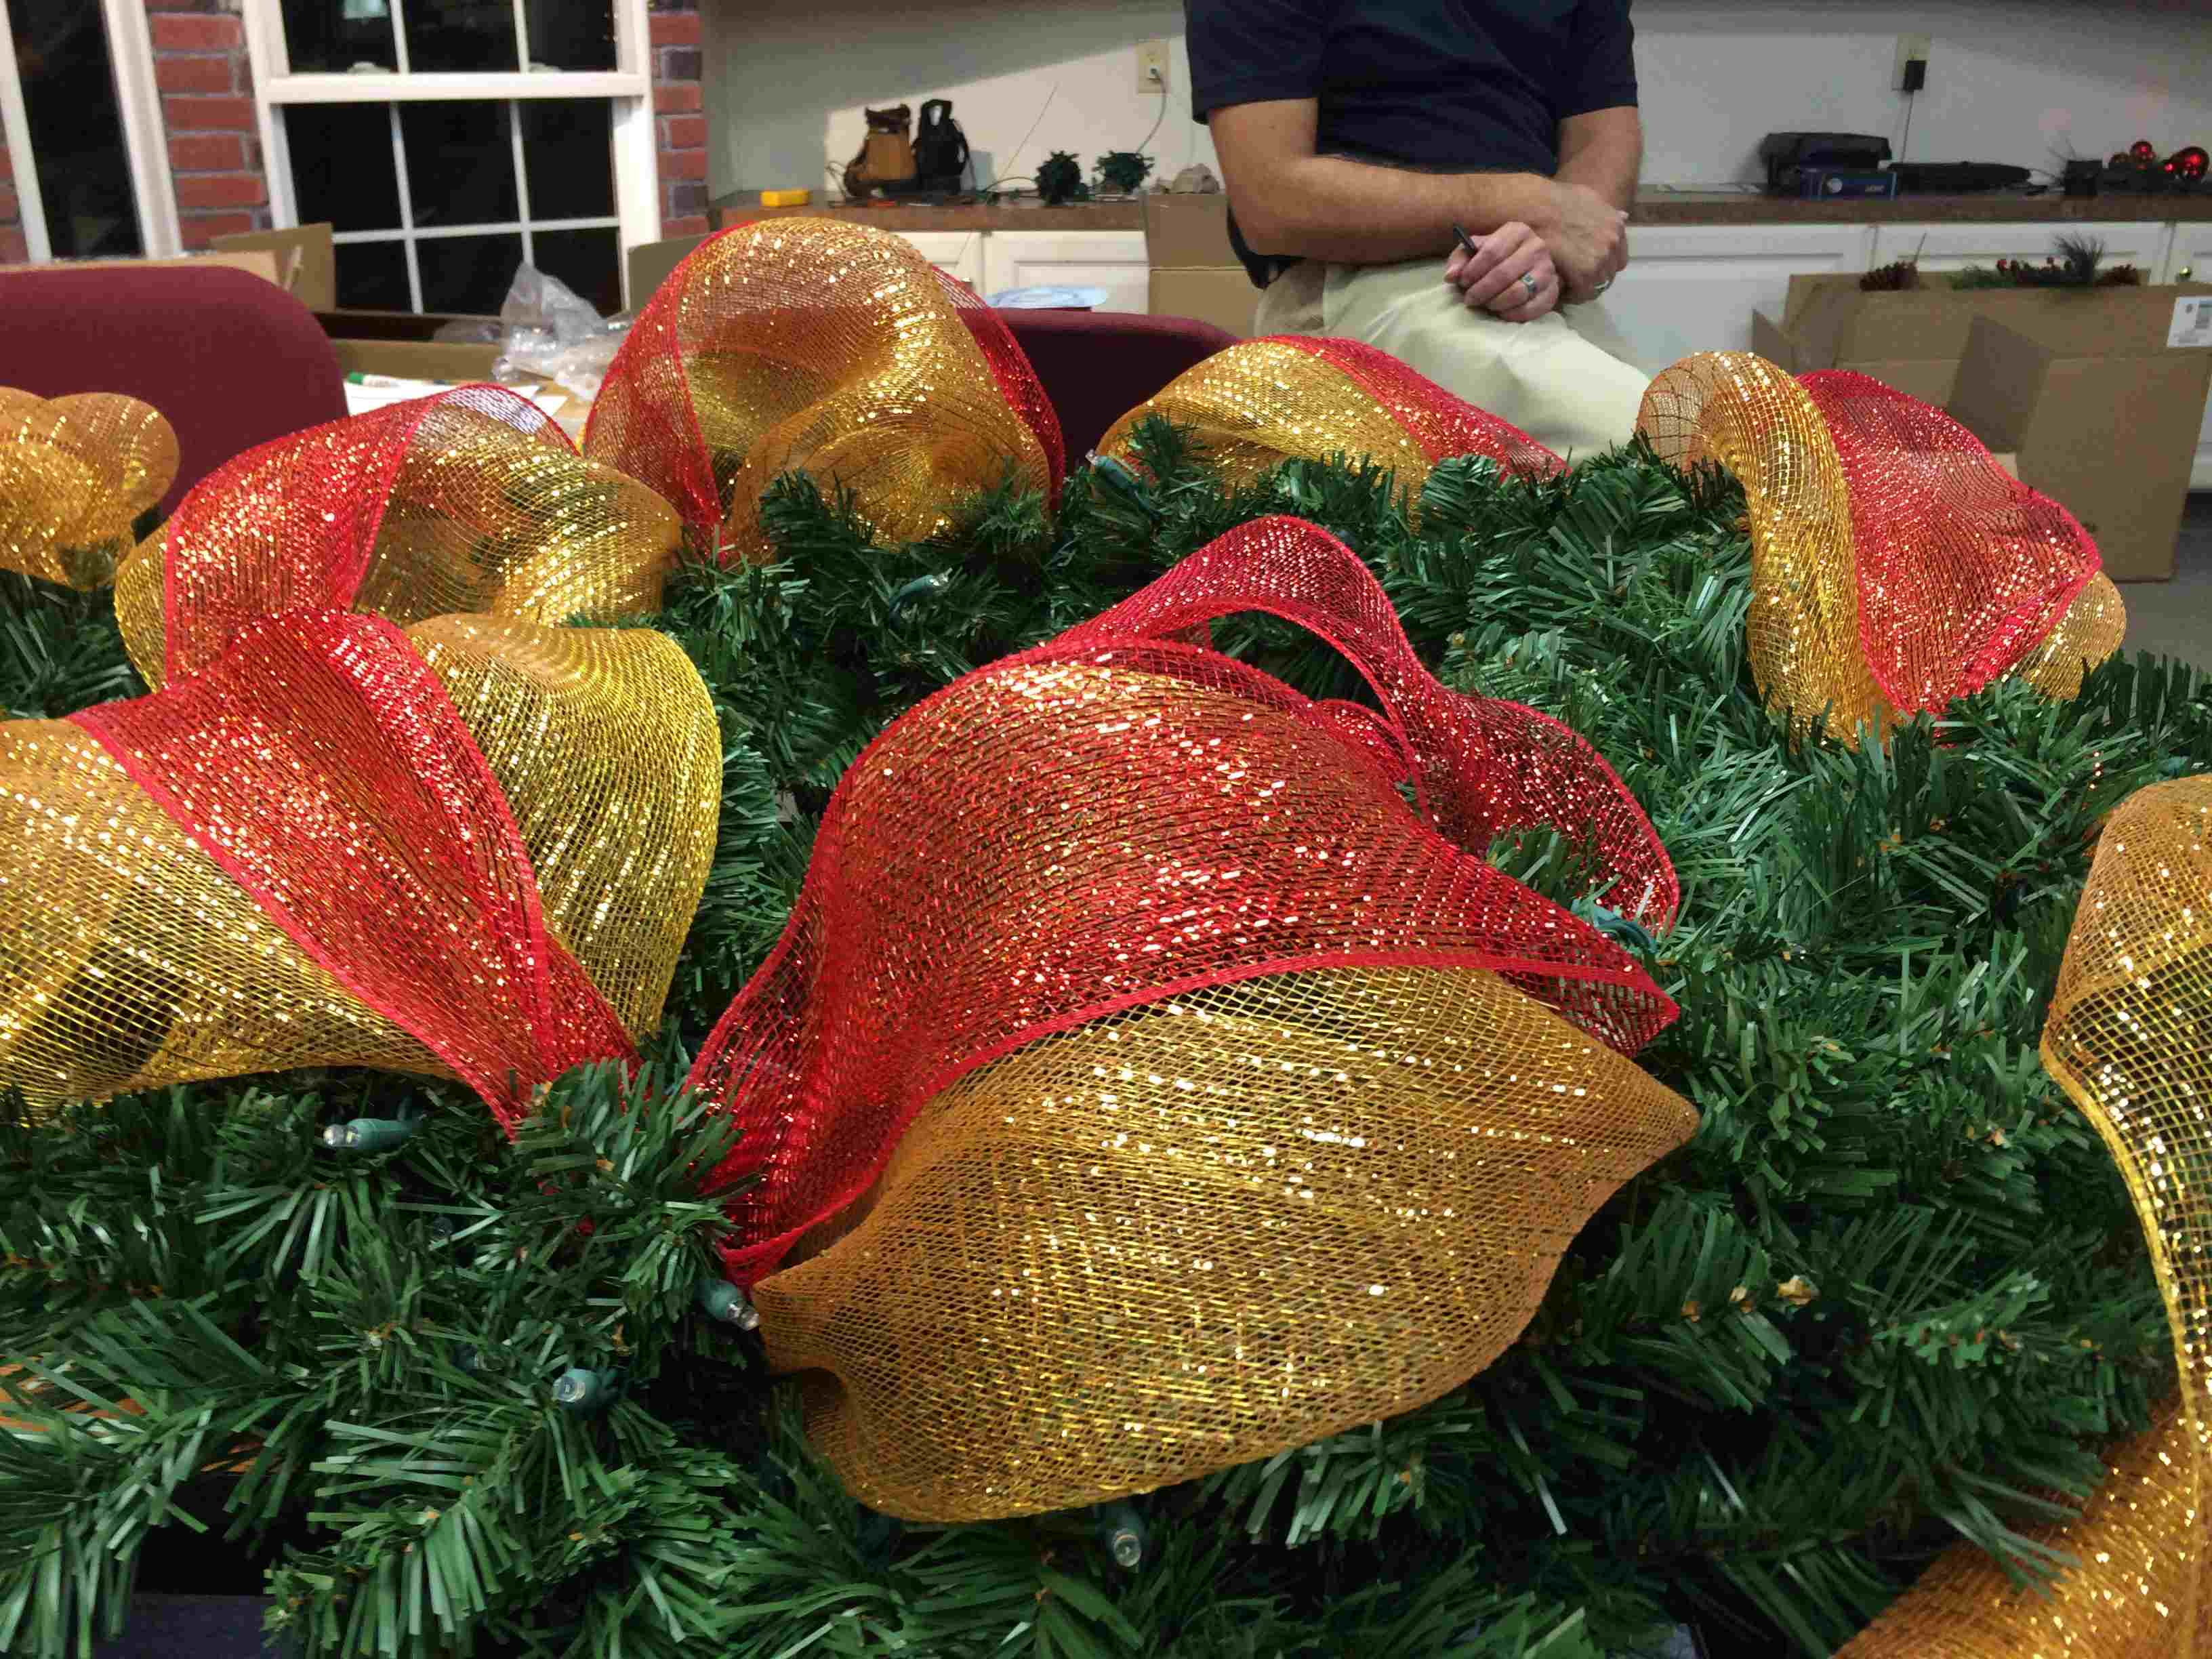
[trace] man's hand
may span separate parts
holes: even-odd
[[[1570,303],[1589,300],[1627,265],[1626,228],[1627,215],[1595,191],[1578,184],[1554,181],[1551,187],[1551,212],[1536,228],[1549,249],[1565,288],[1564,298]]]
[[[1553,256],[1541,238],[1526,224],[1510,221],[1476,240],[1476,252],[1470,255],[1464,247],[1455,248],[1447,260],[1445,279],[1461,287],[1464,303],[1472,310],[1487,310],[1506,322],[1530,323],[1554,309],[1561,296],[1561,284]]]

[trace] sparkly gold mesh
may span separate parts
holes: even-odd
[[[2115,584],[2100,572],[2082,587],[2045,640],[2024,659],[2017,671],[2021,678],[2050,697],[2063,701],[2077,696],[2087,669],[2113,655],[2122,643],[2127,622],[2124,604]]]
[[[14,388],[0,386],[0,566],[83,589],[105,584],[129,550],[134,520],[158,501],[175,476],[179,455],[174,433],[156,410],[120,394],[88,393],[46,400]]]
[[[716,836],[722,774],[719,726],[704,683],[675,641],[651,629],[560,629],[516,618],[452,615],[415,625],[409,636],[444,686],[507,798],[530,856],[549,928],[572,952],[635,1039],[658,1027],[664,998],[705,879]]]
[[[310,429],[247,453],[210,476],[126,559],[116,581],[118,620],[134,664],[151,686],[213,660],[242,627],[262,617],[332,606],[380,615],[404,625],[447,613],[490,613],[557,623],[574,618],[605,620],[657,607],[681,529],[673,510],[638,482],[576,454],[560,428],[526,400],[502,388],[471,386]]]
[[[1826,427],[1808,397],[1789,374],[1751,353],[1711,353],[1686,358],[1658,375],[1646,392],[1638,428],[1661,459],[1684,469],[1702,462],[1716,463],[1736,476],[1745,489],[1752,535],[1753,598],[1747,624],[1748,650],[1756,684],[1770,707],[1786,712],[1801,734],[1826,710],[1830,734],[1853,744],[1863,723],[1885,734],[1894,720],[1861,653],[1850,504],[1842,468]]]
[[[738,226],[712,238],[684,260],[643,309],[605,380],[586,434],[586,453],[648,483],[676,505],[695,537],[726,561],[768,551],[756,514],[762,492],[783,471],[804,471],[822,485],[848,488],[878,541],[918,540],[945,525],[960,499],[1012,477],[1048,493],[1057,486],[1057,428],[1026,364],[994,316],[967,319],[938,272],[903,239],[868,227],[801,216]]]
[[[1955,1547],[1846,1651],[1850,1659],[2172,1659],[2212,1654],[2212,1600],[2203,1593],[2208,1410],[2212,1394],[2212,1126],[2204,1104],[2212,1097],[2212,775],[2156,785],[2132,795],[2108,819],[2077,911],[2042,1043],[2043,1063],[2088,1118],[2121,1168],[2148,1243],[2174,1339],[2181,1394],[2151,1431],[2112,1452],[2110,1477],[2076,1520],[2031,1534],[2076,1559],[2045,1595],[2013,1589],[1996,1564],[1971,1547]]]
[[[2048,696],[2074,696],[2087,670],[2113,653],[2124,629],[2124,608],[2081,525],[2063,507],[2003,473],[1977,440],[1942,412],[1861,374],[1822,371],[1796,380],[1749,353],[1712,353],[1686,359],[1658,377],[1648,390],[1638,427],[1661,458],[1682,467],[1709,460],[1736,474],[1747,491],[1753,547],[1753,599],[1747,631],[1754,675],[1770,705],[1786,711],[1801,734],[1826,710],[1832,735],[1853,742],[1863,723],[1884,734],[1900,715],[1940,710],[2006,672],[2017,672]]]
[[[0,1087],[20,1086],[35,1119],[74,1099],[98,1099],[141,1088],[316,1064],[356,1064],[428,1074],[444,1071],[426,1047],[349,995],[332,975],[309,957],[134,781],[91,735],[67,720],[20,720],[0,724],[0,888],[26,899],[8,906],[10,926],[0,931]]]
[[[1688,1138],[1693,1109],[1626,1059],[1486,970],[1322,969],[1212,987],[1035,1042],[939,1092],[908,1129],[857,1224],[826,1249],[755,1287],[775,1367],[805,1371],[808,1433],[861,1502],[908,1518],[946,1522],[1040,1511],[1144,1491],[1293,1447],[1437,1398],[1494,1359],[1526,1325],[1571,1237],[1621,1182]]]
[[[1277,336],[1238,342],[1187,370],[1158,395],[1122,416],[1098,443],[1101,453],[1126,457],[1136,426],[1156,415],[1193,430],[1214,466],[1233,483],[1245,484],[1288,459],[1362,458],[1394,471],[1401,486],[1417,497],[1435,462],[1452,454],[1484,454],[1514,470],[1545,477],[1563,469],[1559,459],[1508,423],[1467,404],[1375,348],[1336,339]]]
[[[2077,1559],[2045,1587],[2015,1585],[1989,1555],[1970,1546],[1956,1546],[1938,1559],[1908,1591],[1838,1655],[1838,1659],[2185,1659],[2205,1651],[2197,1626],[2203,1529],[2191,1469],[2197,1456],[2180,1411],[2170,1407],[2149,1430],[2107,1452],[2108,1476],[2076,1518],[2062,1525],[2021,1528],[2026,1536]]]
[[[462,1077],[511,1121],[532,1085],[584,1059],[621,1051],[655,1022],[710,854],[720,795],[720,734],[704,686],[673,641],[652,632],[562,629],[511,618],[450,617],[420,625],[413,642],[379,621],[322,611],[258,623],[209,670],[156,696],[90,710],[73,722],[24,721],[0,727],[0,890],[26,896],[0,945],[0,1086],[20,1085],[34,1111],[152,1085],[310,1065],[351,1064]]]

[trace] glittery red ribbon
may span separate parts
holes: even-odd
[[[363,582],[397,477],[421,427],[442,408],[465,409],[573,457],[575,448],[560,428],[530,400],[503,386],[470,385],[303,430],[246,451],[205,477],[186,495],[167,526],[162,578],[166,678],[173,680],[197,672],[222,654],[246,629],[266,616],[351,607]],[[480,495],[488,485],[481,470],[456,467],[443,486],[461,495]],[[419,491],[423,509],[437,510],[437,490]]]
[[[2096,547],[2077,520],[2062,506],[2006,474],[1971,433],[1941,410],[1858,373],[1822,370],[1798,379],[1827,427],[1848,485],[1859,594],[1858,626],[1863,653],[1877,686],[1901,714],[1940,710],[2004,674],[2041,642],[2102,565]]]
[[[1662,847],[1616,775],[1582,739],[1534,710],[1450,693],[1422,670],[1376,580],[1351,551],[1310,524],[1276,517],[1234,530],[1128,601],[1049,644],[967,676],[896,722],[850,769],[823,817],[806,884],[779,947],[719,1023],[692,1076],[738,1118],[744,1138],[720,1175],[751,1182],[732,1200],[740,1238],[728,1267],[746,1285],[770,1273],[801,1236],[868,1188],[915,1111],[959,1076],[1044,1035],[1205,987],[1321,967],[1431,966],[1490,969],[1624,1053],[1640,1046],[1674,1018],[1674,1006],[1618,945],[1487,864],[1480,854],[1496,834],[1547,823],[1582,841],[1595,892],[1656,927],[1671,921],[1679,891]],[[1335,643],[1367,678],[1380,709],[1315,702],[1202,643],[1212,617],[1255,608],[1296,620]]]
[[[198,675],[143,698],[99,706],[73,717],[147,793],[305,951],[359,1000],[420,1041],[511,1124],[528,1110],[532,1088],[588,1060],[635,1054],[619,1020],[568,951],[546,929],[530,860],[503,793],[443,688],[399,629],[380,618],[327,611],[274,617],[237,629],[232,647]]]

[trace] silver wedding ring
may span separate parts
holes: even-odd
[[[1533,273],[1525,273],[1520,279],[1528,296],[1533,299],[1540,293],[1540,284]]]

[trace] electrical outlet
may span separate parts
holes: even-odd
[[[1165,40],[1156,40],[1140,44],[1137,48],[1137,86],[1140,92],[1164,92],[1169,88],[1169,46]]]
[[[1904,90],[1907,85],[1907,65],[1915,61],[1922,62],[1923,78],[1926,73],[1926,64],[1930,54],[1931,37],[1925,35],[1906,35],[1899,38],[1895,70],[1893,79],[1893,89]]]

